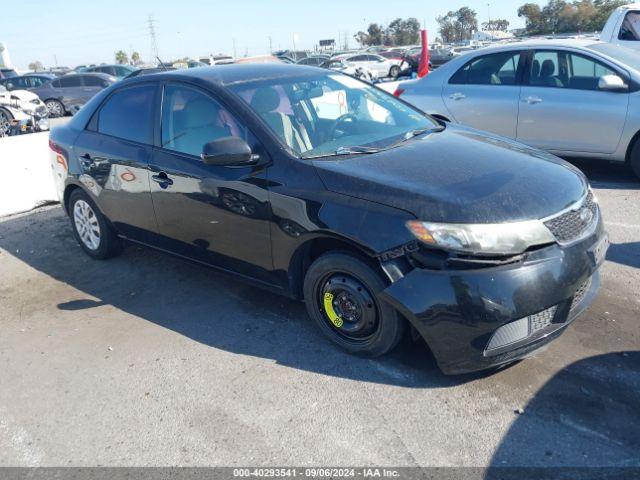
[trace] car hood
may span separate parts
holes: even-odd
[[[14,97],[18,98],[20,102],[29,102],[35,99],[39,99],[39,97],[35,94],[26,90],[13,90],[9,91],[0,93],[3,100],[7,101]]]
[[[579,170],[553,155],[501,138],[466,128],[448,124],[446,130],[409,141],[402,146],[374,154],[313,160],[325,187],[332,191],[405,210],[425,221],[453,223],[502,223],[545,218],[561,211],[579,200],[585,195],[588,185],[584,176]]]

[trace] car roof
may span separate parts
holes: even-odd
[[[45,72],[31,72],[23,75],[21,76],[25,77],[32,76],[37,76],[49,78],[52,79],[57,77],[53,74]]]
[[[54,77],[57,79],[84,76],[91,76],[100,78],[108,80],[116,80],[114,79],[116,78],[111,75],[99,72],[73,72],[75,73],[70,73],[63,75],[59,77]]]
[[[103,64],[99,65],[95,65],[87,68],[92,68],[111,67],[117,67],[132,68],[136,68],[132,66],[124,64]]]
[[[315,67],[294,64],[274,63],[249,63],[243,64],[221,65],[191,69],[184,69],[153,74],[154,81],[171,80],[179,80],[198,79],[211,83],[224,86],[255,81],[270,80],[280,80],[289,78],[310,77],[316,77],[323,71]],[[126,82],[148,81],[149,77],[139,77],[131,78]]]
[[[537,39],[536,38],[518,41],[484,47],[472,50],[474,52],[495,52],[511,50],[516,50],[520,48],[525,48],[529,49],[538,48],[588,48],[594,45],[607,43],[593,38],[574,38],[552,39],[543,38]]]

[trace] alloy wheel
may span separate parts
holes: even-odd
[[[6,113],[2,110],[0,110],[0,137],[2,137],[8,135],[11,127],[11,120],[8,115],[7,113]]]
[[[56,117],[62,117],[64,114],[64,108],[60,102],[53,100],[46,102],[46,106],[50,114],[50,116]]]
[[[91,206],[85,200],[78,200],[74,205],[74,221],[77,232],[83,244],[89,249],[93,251],[97,250],[100,246],[101,232],[97,216]]]

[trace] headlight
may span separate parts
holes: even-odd
[[[413,235],[427,245],[462,253],[474,254],[513,255],[521,253],[533,246],[547,244],[555,242],[555,238],[542,222],[536,220],[520,222],[499,224],[457,224],[435,223],[416,221],[409,221],[406,225]]]

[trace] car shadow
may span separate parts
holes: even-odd
[[[640,478],[640,408],[640,352],[631,351],[606,354],[592,357],[574,363],[563,369],[548,381],[519,413],[512,425],[496,450],[485,479],[532,478]],[[593,468],[619,469],[598,472]]]
[[[568,159],[568,161],[580,169],[587,177],[590,183],[594,188],[603,189],[622,189],[627,190],[636,189],[640,189],[640,179],[637,178],[629,166],[625,164],[616,163],[593,159]]]
[[[627,243],[611,244],[607,253],[607,260],[613,262],[635,268],[640,268],[640,242],[629,242]]]
[[[204,345],[240,354],[271,359],[282,365],[336,377],[415,388],[437,388],[453,386],[482,378],[491,372],[450,377],[442,374],[424,342],[411,340],[408,335],[394,352],[380,359],[364,359],[347,354],[328,342],[311,322],[302,303],[261,290],[206,267],[189,263],[143,247],[128,246],[122,255],[108,261],[93,261],[84,254],[73,238],[68,220],[60,208],[5,220],[0,225],[0,248],[29,266],[80,291],[87,297],[53,304],[54,308],[67,311],[82,311],[109,304],[125,312],[176,332]]]

